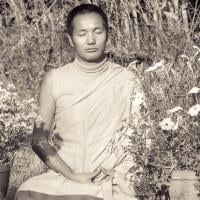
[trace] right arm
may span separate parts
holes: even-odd
[[[31,143],[33,151],[37,154],[40,159],[50,168],[56,172],[61,174],[68,179],[74,180],[80,182],[90,182],[92,178],[96,176],[99,172],[99,170],[95,170],[94,172],[88,173],[78,174],[73,172],[73,171],[64,161],[57,153],[57,151],[49,144],[48,139],[50,132],[55,112],[55,101],[52,93],[53,83],[52,72],[48,72],[45,76],[41,86],[39,100],[39,104],[38,117],[35,122],[33,130],[32,139],[32,143]]]

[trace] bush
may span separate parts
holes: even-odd
[[[36,109],[35,100],[33,99],[20,98],[13,83],[5,85],[1,81],[0,86],[0,102],[1,100],[0,107],[0,163],[5,163],[3,164],[11,165],[13,160],[14,152],[22,146],[27,140],[30,136],[31,131],[34,117],[35,118],[36,113]]]

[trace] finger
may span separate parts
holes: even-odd
[[[90,174],[91,178],[94,178],[100,174],[101,170],[99,168],[95,170],[95,171]]]
[[[99,169],[103,170],[101,171],[106,174],[107,175],[108,175],[112,177],[114,177],[115,173],[115,170],[109,170],[102,167]]]
[[[95,178],[97,176],[101,173],[101,169],[97,168],[99,169],[94,170],[96,171]]]
[[[104,173],[101,171],[100,175],[99,173],[98,176],[97,176],[92,180],[96,182],[97,182],[101,181],[107,177],[108,175]]]

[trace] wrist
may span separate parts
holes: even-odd
[[[76,180],[77,176],[77,174],[70,170],[70,171],[66,173],[65,171],[64,175],[65,177],[71,180]]]

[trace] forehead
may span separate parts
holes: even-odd
[[[73,20],[72,26],[73,24],[73,29],[77,30],[82,29],[88,29],[98,27],[102,28],[104,27],[104,23],[103,19],[98,13],[93,12],[89,13],[86,13],[77,15]]]

